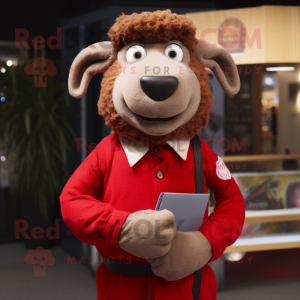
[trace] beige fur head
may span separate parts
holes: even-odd
[[[184,16],[173,14],[169,11],[158,11],[153,13],[145,13],[119,17],[109,33],[113,44],[96,44],[83,50],[74,60],[69,78],[69,89],[72,96],[81,97],[86,91],[90,78],[95,74],[107,69],[101,84],[101,95],[98,103],[99,113],[104,116],[107,125],[124,136],[132,139],[158,143],[173,138],[191,137],[207,124],[212,106],[212,99],[205,67],[209,67],[214,72],[225,92],[233,94],[239,90],[239,79],[234,62],[231,57],[221,46],[203,41],[198,41],[195,37],[195,28],[190,20]],[[87,70],[81,75],[84,66]],[[225,73],[225,67],[231,71]]]

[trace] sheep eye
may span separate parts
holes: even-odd
[[[143,59],[146,57],[146,52],[144,48],[138,45],[133,45],[127,50],[126,57],[127,62],[130,64],[134,63]]]
[[[134,56],[135,59],[139,59],[143,56],[142,55],[140,51],[136,51],[133,56]]]
[[[183,52],[180,46],[176,44],[169,44],[165,50],[165,56],[172,60],[174,60],[178,62],[181,62],[183,58]]]
[[[168,52],[168,56],[171,58],[175,58],[177,56],[177,52],[175,50],[171,50]]]

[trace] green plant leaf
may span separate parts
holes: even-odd
[[[13,162],[11,181],[11,190],[16,198],[27,196],[34,201],[39,208],[42,215],[47,219],[47,203],[56,200],[69,176],[67,165],[67,157],[68,145],[75,142],[76,138],[72,129],[66,120],[67,115],[72,115],[72,108],[66,86],[59,80],[59,61],[55,64],[58,69],[57,75],[53,77],[48,77],[47,88],[35,88],[33,76],[25,74],[24,69],[30,59],[24,50],[18,64],[9,68],[5,74],[0,74],[0,92],[4,93],[7,100],[0,108],[0,135],[1,143]],[[41,55],[36,52],[37,57]]]

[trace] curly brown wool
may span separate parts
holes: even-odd
[[[190,50],[194,49],[197,43],[196,34],[196,28],[190,19],[183,15],[177,15],[169,10],[159,11],[152,12],[143,12],[140,14],[134,13],[131,15],[122,15],[116,19],[116,23],[111,28],[108,33],[108,34],[112,41],[115,50],[119,51],[121,47],[134,41],[138,41],[148,43],[154,43],[167,42],[171,40],[179,40]]]

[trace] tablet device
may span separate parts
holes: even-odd
[[[196,194],[174,193],[161,193],[158,200],[155,210],[161,210],[166,209],[170,211],[174,214],[176,226],[178,231],[185,232],[195,231],[199,229],[202,225],[203,220],[205,212],[209,198],[209,194]]]

